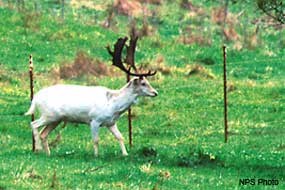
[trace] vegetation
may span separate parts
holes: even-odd
[[[282,25],[258,9],[257,1],[229,1],[226,19],[220,1],[187,1],[183,0],[169,1],[149,0],[147,4],[136,3],[137,12],[131,13],[121,8],[119,3],[112,6],[113,1],[82,1],[80,5],[68,0],[64,6],[60,1],[2,1],[0,3],[0,39],[2,43],[0,50],[0,189],[243,189],[250,186],[255,189],[285,189],[284,161],[285,157],[284,127],[285,101],[285,56],[285,33]],[[29,127],[30,118],[23,116],[29,106],[28,55],[33,54],[35,69],[35,91],[55,83],[69,83],[85,85],[102,85],[117,89],[125,84],[125,76],[115,68],[111,67],[110,57],[105,47],[115,42],[118,37],[128,35],[130,22],[129,13],[142,31],[142,36],[138,42],[136,60],[138,65],[155,68],[159,71],[156,77],[149,79],[154,87],[159,91],[159,96],[153,99],[141,99],[139,104],[133,107],[134,144],[128,157],[122,157],[118,144],[111,134],[105,129],[100,130],[99,158],[94,158],[90,130],[84,125],[69,124],[63,129],[57,128],[49,139],[54,139],[59,131],[62,135],[62,141],[51,149],[51,156],[47,157],[44,153],[34,154],[31,150],[31,131]],[[224,144],[223,121],[222,53],[221,47],[225,43],[227,48],[229,87],[229,142]],[[239,180],[247,178],[280,180],[278,186],[249,185],[245,186],[239,184]],[[127,141],[128,132],[126,114],[119,121],[118,125]],[[85,74],[79,68],[84,68]],[[115,2],[128,2],[120,0]]]

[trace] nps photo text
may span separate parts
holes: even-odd
[[[271,179],[255,178],[245,178],[243,179],[239,179],[239,185],[242,186],[250,185],[255,186],[253,185],[262,186],[278,186],[280,183],[278,179]]]

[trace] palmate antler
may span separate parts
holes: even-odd
[[[135,65],[135,51],[138,38],[138,36],[134,23],[132,23],[131,32],[130,30],[130,34],[131,40],[130,38],[129,46],[126,45],[127,53],[126,57],[125,62],[126,63],[131,67],[133,68],[136,73],[137,73],[137,69]]]
[[[152,76],[156,74],[156,71],[152,72],[150,70],[146,73],[133,73],[130,71],[132,67],[133,67],[135,71],[137,70],[135,66],[135,62],[134,61],[136,44],[138,37],[134,34],[132,34],[129,46],[126,46],[125,44],[128,39],[127,37],[118,39],[114,46],[114,51],[111,51],[110,47],[108,46],[107,45],[107,49],[109,53],[112,57],[112,61],[113,65],[119,68],[123,71],[129,75],[134,76],[143,77]],[[126,68],[123,63],[122,58],[122,52],[125,45],[127,48],[127,55],[125,60],[124,58],[124,62],[130,65],[129,69]]]

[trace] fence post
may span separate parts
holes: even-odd
[[[226,62],[226,45],[223,45],[223,74],[224,84],[223,82],[224,88],[224,129],[225,143],[227,143],[228,139],[228,127],[227,110],[227,83]]]
[[[30,99],[32,102],[34,94],[33,78],[33,64],[32,55],[30,55],[29,58],[29,69],[30,85]],[[34,153],[35,150],[35,140],[33,132],[32,134],[32,149]],[[32,114],[31,117],[31,121],[34,121],[34,114]]]
[[[129,136],[129,147],[131,148],[133,144],[132,141],[132,120],[131,116],[132,118],[131,113],[131,108],[129,108],[128,111],[128,122]],[[127,74],[127,82],[131,81],[130,80],[130,76],[131,75]]]

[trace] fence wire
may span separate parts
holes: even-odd
[[[275,64],[279,63],[278,64],[281,62],[276,62],[277,61],[283,61],[284,67],[285,65],[285,59],[281,58],[270,58],[272,59],[260,60],[253,59],[253,60],[237,61],[230,61],[226,64],[229,66],[238,65],[242,65],[244,66],[245,64],[252,63],[265,63],[274,62],[276,63]],[[270,66],[269,64],[268,66]]]

